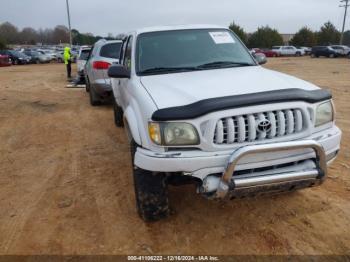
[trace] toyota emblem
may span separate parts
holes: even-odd
[[[266,119],[262,120],[258,123],[257,128],[258,132],[265,133],[265,132],[269,132],[270,131],[272,126],[270,121]]]

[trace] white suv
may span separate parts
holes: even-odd
[[[305,50],[303,49],[299,49],[293,46],[275,46],[271,48],[273,49],[272,50],[276,52],[281,56],[304,56],[305,54]]]
[[[350,47],[342,45],[332,45],[331,48],[333,48],[336,52],[338,54],[341,56],[349,56],[350,54]]]
[[[134,181],[138,211],[142,218],[148,221],[166,217],[169,213],[167,186],[171,184],[179,185],[194,182],[197,186],[198,192],[210,199],[238,198],[258,195],[271,192],[283,192],[320,185],[324,180],[327,172],[327,165],[337,156],[340,146],[341,132],[334,122],[334,109],[331,93],[305,81],[261,67],[234,33],[227,29],[217,26],[180,26],[143,29],[130,33],[123,44],[120,65],[112,65],[107,73],[111,77],[115,102],[114,109],[116,126],[124,126],[131,146]]]

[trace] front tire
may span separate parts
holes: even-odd
[[[165,174],[161,173],[153,172],[141,169],[134,166],[134,161],[132,161],[133,169],[134,187],[136,200],[137,210],[139,215],[144,221],[149,222],[157,221],[165,218],[169,216],[170,212],[168,196],[168,188]],[[134,160],[134,154],[135,154],[137,147],[136,143],[133,140],[131,143],[131,148],[132,160]]]

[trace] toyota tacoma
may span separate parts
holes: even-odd
[[[118,127],[124,126],[130,143],[136,201],[139,214],[146,221],[157,220],[169,216],[168,185],[179,185],[193,183],[197,186],[197,192],[210,199],[230,199],[257,196],[262,194],[286,192],[321,185],[327,175],[327,167],[336,157],[340,147],[341,131],[335,124],[335,113],[331,93],[312,84],[288,75],[266,69],[259,65],[266,62],[266,58],[259,55],[252,55],[237,36],[227,28],[209,25],[191,26],[157,27],[138,30],[127,34],[123,42],[119,64],[112,65],[107,72],[112,79],[115,123]]]

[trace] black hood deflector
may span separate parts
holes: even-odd
[[[284,102],[301,101],[313,103],[321,102],[332,98],[331,92],[324,89],[313,90],[309,91],[301,89],[294,88],[292,89],[286,89],[271,91],[224,97],[206,99],[187,105],[162,109],[155,111],[152,116],[152,121],[168,121],[192,119],[214,112],[242,107]]]

